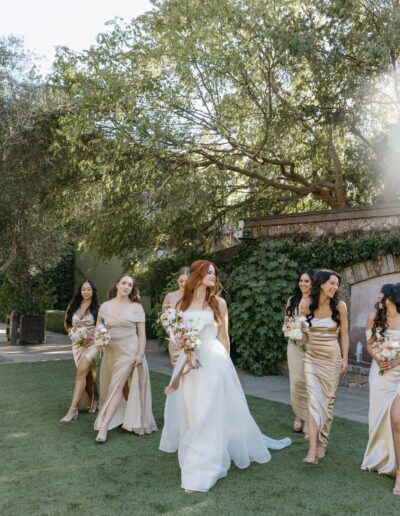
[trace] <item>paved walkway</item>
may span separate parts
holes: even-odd
[[[72,359],[70,339],[65,335],[47,332],[46,343],[38,345],[20,346],[8,346],[5,336],[5,325],[0,323],[0,362],[4,363],[30,362],[54,360]],[[256,376],[238,369],[238,374],[244,390],[246,394],[265,399],[290,404],[289,379],[284,376]],[[335,406],[335,415],[363,423],[368,423],[368,392],[353,388],[339,387],[337,392]],[[150,370],[170,375],[172,371],[167,353],[159,350],[156,341],[148,340],[146,354]]]

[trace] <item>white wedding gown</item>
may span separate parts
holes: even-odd
[[[182,488],[197,491],[207,492],[219,479],[226,476],[232,460],[238,468],[247,468],[251,461],[266,463],[271,457],[268,448],[281,449],[291,445],[291,439],[274,440],[263,435],[250,414],[244,393],[232,362],[222,343],[217,338],[218,329],[212,310],[188,310],[182,314],[185,320],[193,320],[200,331],[201,344],[196,351],[201,367],[183,376],[178,390],[167,397],[165,409],[165,422],[161,437],[160,450],[167,452],[174,452],[178,449],[178,457],[181,470]],[[185,359],[182,351],[174,368],[173,376],[177,374]]]

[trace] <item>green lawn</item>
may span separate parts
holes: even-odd
[[[342,419],[334,420],[331,443],[327,457],[316,467],[304,465],[302,461],[306,451],[306,441],[294,433],[292,447],[279,452],[272,452],[272,461],[265,465],[252,465],[244,471],[232,466],[227,478],[222,480],[207,494],[185,495],[180,488],[180,474],[176,454],[166,454],[158,451],[160,432],[147,437],[139,437],[117,429],[110,432],[108,441],[104,446],[94,443],[93,416],[83,412],[77,421],[64,425],[57,422],[68,406],[73,380],[73,361],[27,364],[0,364],[1,413],[0,438],[0,515],[148,515],[156,514],[191,515],[243,515],[247,514],[290,515],[342,515],[400,515],[400,499],[391,495],[392,479],[360,471],[359,467],[367,438],[367,426]],[[250,397],[249,404],[254,417],[264,432],[274,437],[290,435],[292,416],[289,406]],[[164,396],[162,392],[168,377],[152,373],[153,405],[158,425],[162,427]]]

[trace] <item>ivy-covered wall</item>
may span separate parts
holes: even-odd
[[[280,361],[285,358],[286,343],[281,330],[285,304],[294,286],[299,271],[307,266],[315,269],[330,268],[339,271],[355,263],[376,258],[385,254],[400,255],[400,230],[391,230],[387,232],[360,237],[352,236],[307,242],[296,242],[292,240],[272,241],[257,241],[244,245],[233,260],[228,263],[226,269],[229,279],[226,285],[226,293],[230,308],[231,336],[232,344],[235,350],[239,367],[249,370],[256,374],[277,374]]]

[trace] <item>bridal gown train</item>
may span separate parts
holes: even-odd
[[[263,435],[250,414],[242,387],[230,357],[223,345],[217,338],[218,329],[212,310],[189,310],[183,313],[184,320],[192,320],[200,332],[201,344],[196,351],[201,367],[183,376],[179,388],[167,397],[165,409],[165,424],[161,435],[160,450],[167,452],[174,452],[178,449],[178,458],[181,470],[182,488],[197,491],[207,492],[219,479],[226,476],[232,460],[238,468],[247,468],[251,462],[266,463],[271,457],[268,449],[282,449],[292,444],[290,439],[275,440]],[[178,372],[186,359],[182,351],[174,368],[172,379]]]

